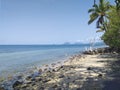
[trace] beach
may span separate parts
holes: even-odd
[[[120,86],[120,69],[119,62],[120,64],[119,58],[120,60],[120,56],[119,54],[115,52],[107,53],[102,52],[102,54],[100,51],[96,53],[93,53],[93,50],[92,53],[86,54],[85,55],[86,51],[84,54],[77,54],[73,56],[70,57],[62,63],[61,62],[53,63],[50,68],[50,65],[46,65],[46,68],[42,69],[41,68],[37,69],[37,73],[32,73],[32,74],[25,77],[18,76],[16,80],[14,81],[12,85],[8,84],[10,83],[2,84],[2,86],[0,90],[4,90],[2,87],[3,87],[10,90],[119,90]]]
[[[81,3],[81,0],[1,0],[0,16],[1,18],[0,23],[1,27],[0,36],[0,90],[120,90],[120,0],[83,0]]]

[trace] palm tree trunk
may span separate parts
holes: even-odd
[[[103,26],[106,33],[107,30],[107,27],[103,22]]]
[[[94,3],[93,8],[95,6],[96,2],[96,0],[94,0]]]
[[[107,24],[106,26],[104,18],[105,17],[101,16],[101,23],[103,26],[105,33],[107,30]]]

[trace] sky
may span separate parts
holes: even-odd
[[[0,44],[61,44],[65,42],[87,42],[91,39],[100,37],[103,33],[96,33],[96,28],[95,23],[88,25],[87,23],[89,19],[88,9],[90,9],[91,8],[93,4],[93,0],[0,0]],[[115,0],[109,0],[113,2]]]

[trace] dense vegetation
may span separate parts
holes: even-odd
[[[114,6],[109,13],[109,22],[107,28],[108,28],[108,32],[107,30],[102,37],[102,38],[106,44],[113,48],[117,49],[118,51],[120,48],[120,16],[116,10],[116,9]]]
[[[93,8],[88,10],[88,11],[90,14],[90,21],[89,19],[88,24],[90,24],[97,19],[96,25],[97,23],[97,28],[101,29],[96,32],[103,31],[104,31],[104,33],[102,37],[102,40],[108,45],[112,48],[113,48],[118,51],[120,51],[120,0],[115,0],[116,5],[115,6],[110,4],[110,2],[106,0],[99,0],[99,3],[98,4],[94,3]]]

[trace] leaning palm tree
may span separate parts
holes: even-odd
[[[111,6],[109,2],[104,0],[100,0],[99,4],[97,5],[95,2],[95,0],[94,1],[94,3],[93,8],[89,9],[88,12],[89,14],[90,12],[90,21],[89,19],[88,24],[90,24],[96,20],[97,20],[96,25],[97,28],[101,28],[102,27],[103,28],[104,27],[105,32],[107,30],[105,26],[105,23],[108,17],[107,13],[109,10],[110,6]]]

